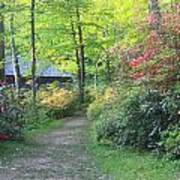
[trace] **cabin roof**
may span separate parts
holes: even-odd
[[[71,77],[71,74],[67,72],[63,72],[61,71],[57,68],[51,63],[45,63],[41,61],[39,61],[37,65],[37,76],[40,77]],[[25,77],[30,75],[31,73],[31,68],[32,62],[28,61],[24,61],[19,57],[18,56],[20,71],[21,76]],[[5,61],[5,75],[8,76],[14,76],[13,64],[12,63],[11,58],[12,57],[8,56]]]

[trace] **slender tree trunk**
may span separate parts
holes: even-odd
[[[13,66],[14,76],[15,82],[16,94],[19,98],[20,86],[20,70],[18,60],[16,48],[15,39],[14,21],[14,13],[12,13],[10,19],[10,42],[11,50],[11,54],[12,58],[11,56]],[[15,0],[13,0],[14,5],[15,4]]]
[[[78,44],[76,38],[76,33],[74,24],[72,18],[71,19],[71,24],[72,36],[75,47],[75,52],[76,60],[78,68],[78,79],[79,93],[80,98],[81,98],[83,94],[82,91],[82,86],[81,82],[82,84],[81,75],[81,69],[79,55]]]
[[[159,33],[160,33],[161,29],[161,14],[158,0],[149,0],[149,12],[152,20],[151,25],[152,30],[154,30]]]
[[[5,58],[5,46],[4,31],[5,31],[4,26],[4,17],[2,13],[0,15],[0,80],[4,80],[5,78],[4,62]],[[4,5],[2,2],[0,5],[0,9],[1,11],[4,7]]]
[[[77,6],[76,11],[77,21],[78,25],[77,26],[78,30],[79,46],[79,56],[81,71],[81,102],[84,103],[85,89],[84,90],[85,86],[85,75],[86,77],[85,68],[85,49],[84,45],[83,34],[81,20],[79,9]]]
[[[31,40],[32,56],[32,87],[33,99],[33,103],[36,104],[36,92],[37,94],[36,90],[37,92],[36,87],[36,46],[35,41],[36,43],[35,32],[35,14],[36,2],[35,0],[31,0]]]

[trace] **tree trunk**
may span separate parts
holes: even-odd
[[[161,29],[161,16],[159,4],[158,0],[149,0],[149,10],[151,21],[151,26],[152,30],[154,30],[159,33],[160,33]]]
[[[79,9],[77,6],[76,10],[77,22],[78,23],[77,26],[78,30],[79,46],[79,58],[81,70],[81,103],[84,103],[85,89],[84,90],[85,86],[85,75],[86,77],[85,70],[85,56],[84,45],[83,34],[81,20]]]
[[[31,41],[32,57],[32,87],[33,99],[33,103],[36,104],[36,92],[37,94],[36,90],[37,92],[36,87],[36,47],[35,40],[36,42],[35,33],[35,9],[36,5],[35,7],[36,2],[35,0],[31,0]]]
[[[71,24],[72,36],[75,47],[75,53],[76,59],[78,70],[78,80],[79,92],[80,100],[83,94],[82,91],[82,86],[81,81],[82,83],[81,76],[81,69],[79,55],[78,44],[76,38],[76,33],[74,24],[72,18],[71,19]]]
[[[18,60],[16,49],[15,38],[14,23],[14,13],[12,13],[10,19],[10,41],[11,51],[11,55],[13,67],[14,75],[15,83],[16,93],[19,98],[20,84],[20,70]],[[15,3],[15,0],[13,0],[13,3]]]
[[[4,80],[5,78],[5,71],[4,67],[5,55],[5,46],[4,33],[5,29],[4,28],[4,17],[2,13],[0,15],[0,80]],[[3,3],[0,4],[0,9],[2,10],[4,7]]]

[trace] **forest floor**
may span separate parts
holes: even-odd
[[[13,146],[11,141],[11,144],[6,146],[8,148],[4,150],[5,154],[1,152],[0,159],[0,180],[28,180],[32,179],[37,180],[98,180],[110,180],[111,178],[107,176],[100,172],[98,167],[94,160],[89,154],[86,148],[87,138],[86,134],[87,130],[87,122],[86,118],[80,117],[74,117],[66,120],[65,121],[62,127],[56,128],[50,132],[34,135],[31,142],[24,143],[23,141],[21,145],[17,145],[14,141],[14,146],[13,153],[10,153],[7,157],[7,152],[9,148]]]

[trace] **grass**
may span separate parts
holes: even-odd
[[[106,145],[101,145],[94,142],[93,141],[90,145],[89,143],[89,149],[104,172],[104,173],[112,175],[112,177],[116,180],[171,180],[180,180],[180,162],[174,162],[167,160],[163,159],[159,159],[151,154],[147,153],[143,153],[137,152],[133,150],[127,149],[117,149],[110,147]]]
[[[63,121],[61,120],[49,120],[42,124],[40,124],[31,130],[27,131],[25,134],[25,139],[29,139],[33,137],[34,135],[47,133],[50,132],[55,129],[58,128],[63,125]]]
[[[8,160],[10,160],[16,156],[23,156],[25,152],[26,153],[30,152],[33,148],[37,147],[37,142],[36,144],[35,138],[40,134],[44,134],[49,132],[53,130],[62,126],[63,125],[63,121],[61,120],[58,120],[54,121],[48,121],[44,123],[39,125],[35,128],[31,130],[25,132],[25,137],[23,140],[15,141],[10,141],[0,142],[0,162],[5,162]]]

